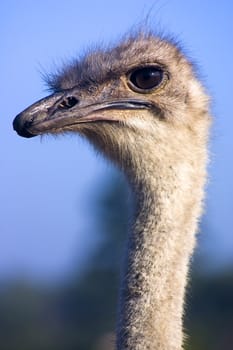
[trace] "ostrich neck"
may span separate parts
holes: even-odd
[[[185,164],[166,165],[157,163],[145,172],[141,162],[141,169],[133,186],[137,205],[135,222],[128,238],[126,267],[124,273],[120,301],[120,310],[117,337],[117,350],[181,350],[183,341],[182,326],[183,304],[189,261],[194,247],[197,222],[200,213],[204,179],[203,165],[198,161],[195,168],[189,167]]]

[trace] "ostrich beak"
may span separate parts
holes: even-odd
[[[66,92],[53,94],[38,101],[16,116],[13,122],[13,128],[20,136],[28,138],[46,133],[55,133],[67,129],[71,130],[73,126],[83,123],[101,121],[117,121],[112,117],[110,112],[108,116],[102,111],[112,110],[149,109],[153,107],[151,102],[145,100],[132,98],[105,99],[105,101],[92,97],[81,99],[77,98],[74,93]]]

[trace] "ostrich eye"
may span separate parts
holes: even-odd
[[[159,86],[163,79],[164,75],[164,74],[163,70],[159,67],[146,67],[135,70],[130,74],[129,79],[130,84],[134,89],[139,90],[143,92],[153,89]]]

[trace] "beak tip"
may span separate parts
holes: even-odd
[[[30,138],[36,136],[36,135],[31,134],[26,128],[26,123],[21,120],[23,119],[21,114],[20,114],[16,116],[13,122],[13,128],[17,133],[18,135],[26,138]]]

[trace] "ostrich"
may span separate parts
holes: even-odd
[[[202,208],[206,175],[208,132],[210,123],[209,100],[204,89],[195,74],[193,66],[173,41],[159,37],[150,32],[141,32],[124,38],[117,46],[91,52],[82,58],[69,64],[47,79],[52,91],[51,95],[35,103],[17,116],[12,124],[19,135],[27,138],[47,133],[77,132],[87,138],[95,147],[124,172],[135,197],[135,218],[133,226],[128,235],[125,261],[120,292],[119,310],[117,323],[116,348],[120,350],[181,350],[184,342],[183,325],[182,319],[189,263],[195,244],[195,237]]]

